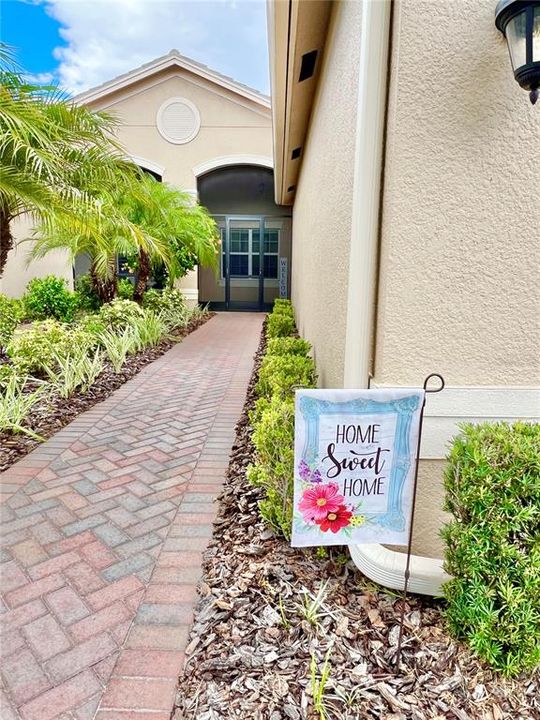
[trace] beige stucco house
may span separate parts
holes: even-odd
[[[185,57],[174,50],[166,55],[78,96],[75,101],[96,110],[105,110],[118,118],[118,137],[129,158],[157,178],[199,198],[215,217],[222,235],[224,252],[218,278],[212,271],[198,268],[180,282],[188,301],[210,303],[219,308],[262,309],[269,306],[275,297],[288,294],[291,246],[291,209],[274,204],[271,114],[269,98],[254,90]],[[10,255],[0,286],[0,290],[12,296],[21,296],[30,277],[54,273],[72,282],[74,270],[66,255],[57,252],[27,266],[29,243],[21,242]],[[25,224],[15,229],[18,240],[28,236],[30,228]],[[83,257],[75,265],[75,272],[82,274],[87,268]]]
[[[442,373],[448,385],[444,392],[428,398],[420,475],[420,491],[415,540],[416,553],[436,558],[442,552],[438,532],[441,523],[442,473],[447,444],[461,420],[533,418],[540,416],[540,168],[538,161],[540,114],[513,79],[505,40],[494,25],[495,1],[464,0],[454,3],[417,0],[299,1],[270,0],[268,8],[273,114],[276,202],[293,206],[292,297],[301,334],[312,343],[322,387],[419,386],[430,372]]]

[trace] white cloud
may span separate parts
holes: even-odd
[[[34,74],[30,73],[25,74],[25,78],[28,83],[35,85],[48,85],[54,82],[55,78],[54,74],[49,72],[43,72]]]
[[[166,53],[174,47],[183,54],[264,92],[268,92],[267,52],[264,0],[78,0],[41,0],[50,15],[60,22],[62,28],[60,32],[66,46],[55,48],[54,55],[59,62],[58,75],[60,85],[72,93],[77,93],[99,84]]]

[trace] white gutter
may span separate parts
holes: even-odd
[[[377,267],[380,227],[380,213],[387,90],[389,79],[388,65],[391,25],[391,0],[367,0],[363,3],[358,88],[355,165],[349,274],[347,325],[345,355],[344,388],[367,388],[372,365],[372,359],[377,279]],[[403,590],[406,554],[386,549],[383,545],[348,546],[352,559],[363,574],[381,585],[398,590]],[[441,583],[448,579],[442,568],[442,561],[412,555],[409,588],[411,592],[430,595],[441,595]]]

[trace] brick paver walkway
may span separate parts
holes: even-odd
[[[88,411],[0,477],[5,500],[2,505],[2,525],[0,645],[3,694],[0,703],[2,720],[93,720],[169,720],[201,571],[201,555],[211,534],[216,508],[214,502],[223,480],[237,420],[242,408],[263,318],[255,313],[219,314],[92,410]]]

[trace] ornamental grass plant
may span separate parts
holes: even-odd
[[[255,408],[250,415],[250,421],[253,429],[252,440],[255,447],[255,462],[248,468],[247,475],[250,482],[264,489],[264,495],[259,504],[261,515],[275,531],[289,538],[291,533],[294,471],[294,393],[296,388],[316,386],[316,375],[314,363],[309,354],[311,347],[309,343],[294,336],[296,330],[290,301],[277,300],[266,324],[266,331],[268,342],[266,354],[262,362],[256,391],[259,396]],[[289,330],[285,335],[275,335],[276,328]]]
[[[474,652],[494,669],[510,677],[540,666],[540,425],[521,422],[511,424],[500,422],[463,426],[450,451],[445,478],[445,508],[454,517],[442,532],[446,544],[445,569],[454,577],[445,584],[444,591],[448,603],[446,615],[450,630],[458,638],[465,640]]]

